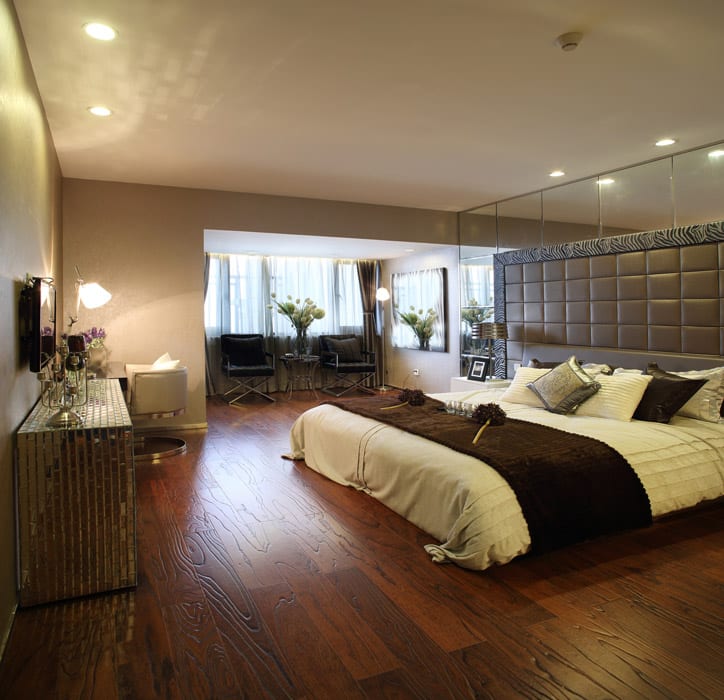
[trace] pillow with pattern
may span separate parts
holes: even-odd
[[[645,375],[624,373],[616,375],[598,375],[596,379],[600,385],[600,389],[597,394],[579,408],[576,415],[603,418],[622,421],[630,421],[653,377]]]
[[[545,374],[531,382],[527,385],[540,399],[546,409],[552,412],[562,414],[572,413],[584,402],[596,393],[600,389],[600,384],[583,370],[578,363],[575,356],[571,356],[567,361],[558,365]]]
[[[543,408],[543,404],[536,394],[528,388],[528,384],[534,380],[547,373],[549,370],[541,368],[519,367],[516,372],[510,385],[500,397],[500,400],[505,402],[526,405],[538,408]]]

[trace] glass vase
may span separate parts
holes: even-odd
[[[297,329],[296,336],[294,340],[293,354],[297,357],[304,357],[307,353],[307,329],[305,328],[303,329]]]

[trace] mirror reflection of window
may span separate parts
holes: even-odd
[[[461,345],[463,354],[478,355],[482,349],[481,339],[473,337],[473,324],[494,321],[494,272],[492,255],[477,258],[464,260],[460,263],[461,306]]]

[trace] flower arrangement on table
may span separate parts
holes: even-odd
[[[307,330],[313,321],[325,317],[325,311],[309,298],[304,299],[303,301],[298,298],[294,301],[291,295],[287,295],[287,301],[279,301],[276,297],[276,293],[271,294],[272,303],[267,306],[271,309],[276,308],[277,312],[287,318],[295,329],[296,333],[295,350],[297,355],[303,355],[306,353],[307,341]]]
[[[416,336],[420,350],[429,350],[429,342],[434,332],[434,326],[437,320],[438,316],[435,310],[430,308],[425,312],[421,309],[415,310],[415,306],[410,306],[410,310],[406,312],[402,312],[395,308],[395,310],[401,321],[411,329]]]
[[[90,329],[70,334],[71,335],[81,335],[84,339],[86,349],[95,348],[100,348],[104,347],[106,336],[106,332],[104,328],[93,327]],[[68,334],[63,334],[62,338],[67,341]]]
[[[475,308],[464,308],[461,312],[461,318],[468,326],[471,331],[474,323],[483,323],[491,316],[493,312],[491,308],[481,307],[476,299],[473,298],[468,301],[468,307],[477,307]]]

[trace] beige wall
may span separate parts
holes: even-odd
[[[204,351],[203,340],[203,232],[205,228],[436,243],[457,245],[456,214],[447,212],[294,198],[68,179],[64,181],[63,220],[64,270],[67,318],[73,298],[74,265],[78,266],[85,281],[97,281],[114,294],[108,305],[92,311],[80,309],[79,327],[105,326],[111,361],[148,362],[167,351],[188,366],[190,396],[186,415],[158,421],[158,425],[191,426],[205,423]],[[371,243],[369,256],[374,257],[374,247]],[[457,276],[449,282],[457,288]]]
[[[58,277],[62,261],[60,217],[60,171],[44,113],[11,0],[0,0],[0,177],[0,306],[4,331],[0,336],[0,394],[4,399],[0,414],[0,654],[6,640],[16,602],[13,473],[14,434],[39,397],[39,384],[26,365],[20,366],[17,311],[19,294],[25,274]]]
[[[406,388],[417,388],[427,392],[444,392],[450,390],[450,378],[460,374],[460,344],[459,321],[460,316],[459,285],[459,248],[456,244],[430,253],[425,253],[384,261],[382,268],[382,277],[385,287],[391,289],[391,275],[395,273],[443,267],[447,269],[447,318],[448,352],[442,353],[390,347],[388,341],[385,363],[386,384]],[[385,308],[386,339],[390,337],[391,308],[389,304]],[[421,370],[418,378],[410,374],[414,368]]]

